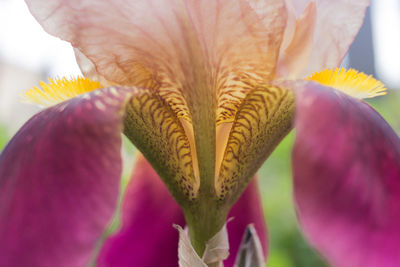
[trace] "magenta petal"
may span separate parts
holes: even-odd
[[[157,174],[146,160],[141,155],[135,167],[134,174],[132,180],[127,188],[122,206],[122,228],[116,235],[109,238],[105,243],[101,251],[97,262],[99,267],[122,267],[141,266],[145,267],[156,266],[178,266],[178,231],[173,228],[173,224],[178,224],[184,226],[185,222],[182,210],[174,200]]]
[[[239,246],[241,242],[247,226],[253,223],[261,242],[265,257],[268,245],[267,238],[267,234],[263,211],[259,192],[257,179],[253,178],[246,189],[231,210],[227,218],[235,218],[230,222],[227,225],[230,247],[230,254],[227,260],[224,261],[224,267],[230,267],[234,265]]]
[[[144,158],[140,156],[132,179],[126,191],[122,208],[122,228],[118,233],[105,241],[99,256],[97,263],[99,267],[162,266],[178,266],[178,233],[171,224],[185,225],[182,209],[177,205],[156,173]],[[229,217],[235,217],[232,221],[228,223],[228,229],[230,245],[230,256],[225,262],[225,267],[233,266],[236,254],[247,225],[253,222],[260,238],[265,252],[267,247],[266,232],[257,184],[254,178],[231,211]]]
[[[373,267],[380,266],[391,267],[400,266],[400,139],[380,115],[367,104],[337,91],[315,84],[310,83],[298,92],[296,114],[297,137],[293,154],[294,186],[299,218],[305,232],[311,242],[328,260],[333,266],[348,267]]]
[[[30,119],[11,140],[0,156],[0,266],[15,267],[27,266],[32,267],[69,267],[86,266],[90,260],[98,240],[112,217],[117,203],[121,165],[120,151],[122,123],[121,104],[127,94],[115,89],[103,89],[84,97],[76,98],[47,109]]]

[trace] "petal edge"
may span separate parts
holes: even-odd
[[[87,265],[98,241],[112,216],[117,202],[121,169],[120,148],[121,144],[122,116],[121,109],[127,95],[127,91],[113,88],[107,88],[63,103],[45,110],[35,116],[24,125],[3,151],[0,158],[0,265],[12,267],[21,266],[43,267],[58,266],[83,266]]]
[[[367,104],[335,90],[312,83],[307,83],[296,93],[297,99],[296,117],[297,135],[293,155],[294,185],[295,198],[297,203],[299,219],[307,236],[311,242],[328,260],[333,266],[354,267],[364,267],[383,266],[392,267],[400,265],[400,231],[398,227],[400,219],[400,139],[380,115]]]

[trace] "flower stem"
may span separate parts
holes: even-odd
[[[189,213],[185,213],[187,224],[192,245],[195,250],[200,257],[203,255],[205,248],[206,243],[224,226],[226,220],[227,212],[222,207],[222,210],[220,206],[214,198],[209,198],[207,199],[203,198],[203,201],[201,201],[191,209]]]

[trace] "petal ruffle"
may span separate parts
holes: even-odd
[[[311,242],[328,260],[333,266],[350,267],[370,267],[377,266],[394,267],[400,265],[400,139],[380,115],[367,104],[340,92],[314,83],[308,83],[297,94],[296,121],[297,135],[293,155],[294,185],[295,197],[298,207],[298,215],[303,228]]]
[[[173,224],[184,225],[185,222],[182,210],[171,196],[163,182],[147,161],[140,155],[136,164],[134,173],[131,181],[127,188],[122,205],[122,228],[118,233],[105,241],[97,261],[99,267],[104,267],[108,266],[112,267],[149,266],[177,266],[178,260],[178,232],[173,228]]]
[[[203,127],[202,131],[214,132],[215,116],[217,120],[232,119],[235,111],[246,92],[252,89],[254,83],[259,83],[273,78],[286,21],[286,10],[283,0],[222,0],[218,1],[210,0],[203,1],[185,0],[143,0],[131,1],[121,0],[105,1],[59,0],[55,1],[27,0],[31,12],[48,32],[69,42],[77,49],[77,57],[85,76],[96,73],[103,85],[115,84],[120,85],[150,87],[158,91],[180,117],[192,117],[194,127]],[[215,101],[218,94],[220,102]]]
[[[369,0],[317,0],[317,17],[315,26],[314,39],[312,50],[309,60],[308,67],[307,65],[299,77],[308,77],[316,71],[328,68],[334,68],[338,67],[347,52],[349,47],[353,41],[361,26],[364,18],[366,9],[369,4]]]
[[[117,203],[121,170],[121,158],[120,154],[123,104],[127,96],[127,90],[110,88],[99,90],[46,109],[29,120],[12,139],[0,156],[0,266],[16,267],[21,266],[44,267],[61,266],[86,266],[91,258],[98,240],[112,217]]]
[[[284,43],[279,60],[278,77],[285,77],[286,74],[291,78],[302,78],[310,76],[315,72],[327,68],[334,68],[338,67],[362,24],[364,17],[366,8],[369,4],[369,0],[317,0],[313,1],[309,0],[286,0],[289,7],[294,7],[290,11],[285,36]],[[292,22],[297,16],[296,29],[294,32]],[[315,4],[316,8],[315,14],[309,8]],[[290,47],[286,47],[289,43],[288,37],[292,37]],[[315,15],[315,30],[313,29],[314,19]]]
[[[285,34],[290,35],[288,32],[293,31],[291,41],[282,45],[277,67],[277,78],[286,79],[293,79],[297,78],[307,65],[312,51],[314,34],[316,19],[316,8],[314,2],[310,2],[300,17],[296,21],[296,25],[294,30],[290,29],[290,25],[288,25]],[[293,14],[293,12],[288,14]]]

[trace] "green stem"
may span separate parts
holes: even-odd
[[[214,198],[204,199],[203,197],[202,202],[197,202],[202,205],[195,205],[189,212],[185,213],[187,223],[190,237],[192,245],[195,250],[200,257],[203,255],[205,248],[206,243],[222,228],[226,220],[227,212],[218,205]]]

